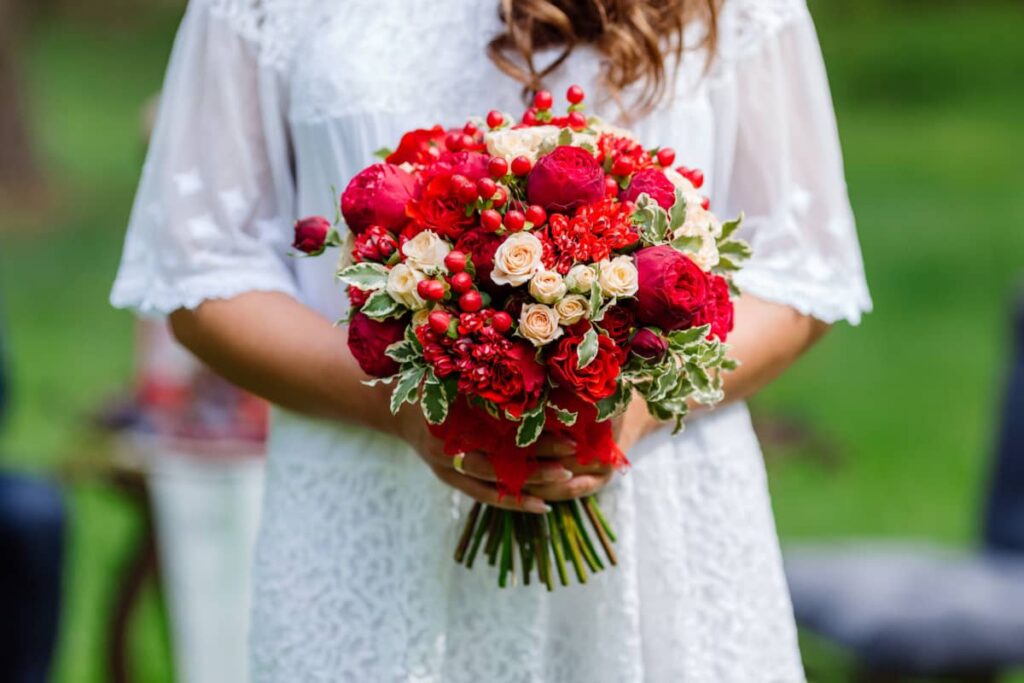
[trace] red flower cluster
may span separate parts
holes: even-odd
[[[653,161],[651,156],[641,144],[627,137],[619,136],[609,133],[604,133],[598,137],[598,150],[597,161],[602,164],[606,171],[618,176],[626,176],[652,165]]]
[[[575,262],[594,263],[610,257],[614,251],[626,249],[638,241],[639,237],[632,223],[633,204],[626,202],[619,202],[611,198],[581,207],[572,218],[562,214],[550,215],[547,234],[554,249],[554,268],[565,275]]]
[[[420,175],[421,181],[414,198],[408,205],[406,211],[412,221],[411,234],[416,234],[425,230],[431,230],[443,237],[455,240],[466,230],[477,223],[475,215],[466,213],[466,201],[459,196],[460,185],[464,183],[474,183],[487,175],[488,156],[479,153],[462,151],[457,153],[446,152],[435,162],[425,168]]]

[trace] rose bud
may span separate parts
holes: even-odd
[[[311,255],[318,254],[323,251],[331,226],[330,222],[325,218],[320,216],[316,216],[303,219],[297,222],[294,227],[294,235],[293,248]]]
[[[598,202],[605,196],[604,172],[592,154],[581,148],[569,146],[558,146],[551,153],[539,158],[527,179],[527,194],[530,204],[539,205],[549,213],[554,212],[566,213],[584,205]]]
[[[660,361],[666,354],[668,347],[668,343],[666,339],[649,328],[641,328],[633,338],[630,349],[636,355],[647,360],[654,361]]]
[[[635,297],[637,318],[643,324],[655,326],[667,331],[671,331],[691,327],[708,300],[708,288],[707,277],[691,258],[670,246],[663,245],[641,249],[633,255],[638,273],[638,289]]]
[[[394,235],[379,225],[371,225],[366,231],[355,237],[353,253],[357,261],[386,262],[398,247],[398,242]]]
[[[406,214],[406,205],[412,197],[415,179],[408,173],[396,166],[384,163],[379,163],[366,168],[354,177],[344,191],[341,198],[341,210],[346,222],[353,233],[358,234],[367,229],[370,225],[377,224],[393,232],[400,230],[408,221]]]
[[[662,208],[666,210],[671,209],[675,202],[675,187],[672,183],[659,168],[649,167],[636,173],[627,188],[619,192],[619,201],[626,201],[635,202],[640,194],[647,194]]]
[[[388,346],[403,339],[406,327],[409,321],[407,317],[399,319],[390,318],[380,321],[372,319],[358,311],[351,318],[348,331],[348,346],[363,372],[373,377],[387,377],[398,371],[399,365],[384,353]]]

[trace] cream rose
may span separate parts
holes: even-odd
[[[694,249],[688,249],[687,253],[702,270],[709,271],[719,264],[720,257],[717,245],[715,230],[721,231],[721,227],[716,220],[712,223],[705,218],[704,222],[692,221],[688,217],[684,225],[673,233],[673,238],[691,237],[699,238],[699,245]]]
[[[555,309],[545,304],[528,304],[523,306],[520,314],[519,333],[536,346],[541,346],[551,342],[562,335],[563,331],[559,325],[559,316]]]
[[[529,292],[534,299],[542,303],[549,304],[553,304],[562,298],[567,293],[567,288],[562,277],[558,272],[549,270],[540,270],[532,278],[529,285]]]
[[[487,150],[492,156],[500,156],[509,161],[518,156],[524,156],[535,161],[547,139],[558,136],[559,128],[555,126],[546,125],[515,129],[505,129],[487,132],[484,137]]]
[[[419,295],[417,291],[418,282],[426,278],[423,274],[404,263],[398,263],[389,272],[386,286],[386,290],[391,297],[408,308],[415,310],[425,307],[425,302]]]
[[[527,231],[511,234],[497,249],[494,256],[494,267],[491,274],[491,279],[497,284],[519,286],[530,280],[542,267],[543,245],[537,237]]]
[[[560,323],[564,326],[572,325],[581,320],[585,317],[589,309],[588,299],[578,294],[569,294],[563,298],[554,305],[554,309],[558,315]]]
[[[608,296],[615,297],[626,297],[634,295],[638,288],[638,272],[632,258],[626,255],[622,255],[613,259],[602,261],[599,265],[599,275],[598,279],[603,293]]]
[[[592,283],[597,279],[597,272],[591,267],[583,264],[579,264],[572,267],[566,276],[565,280],[568,290],[576,293],[585,294],[590,294]]]
[[[432,231],[426,229],[404,244],[401,250],[408,264],[414,268],[425,271],[442,268],[445,258],[451,249],[449,244]]]

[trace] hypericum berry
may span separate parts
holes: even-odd
[[[528,157],[522,156],[517,156],[512,160],[511,167],[512,173],[518,176],[523,176],[529,173],[532,168],[532,162]]]
[[[497,211],[493,209],[487,209],[481,212],[480,219],[481,225],[485,231],[492,232],[496,231],[501,227],[502,221],[502,215]]]
[[[566,98],[571,104],[579,104],[584,100],[585,94],[582,88],[578,85],[572,85],[567,89]]]
[[[658,150],[656,157],[659,165],[665,168],[670,167],[673,162],[674,162],[676,154],[673,148],[667,147],[663,147]]]
[[[699,189],[704,183],[704,173],[698,169],[693,169],[683,166],[675,168],[677,172],[691,182],[694,187]]]
[[[463,147],[463,135],[458,132],[449,132],[445,138],[445,146],[449,151],[456,152],[460,151]]]
[[[450,272],[455,273],[461,272],[465,269],[467,262],[467,257],[464,252],[457,250],[451,250],[445,257],[444,262],[445,266]]]
[[[477,186],[467,179],[466,184],[455,185],[455,192],[456,196],[462,203],[473,203],[477,198]]]
[[[516,232],[522,230],[525,225],[526,219],[522,211],[514,210],[510,210],[505,214],[503,224],[509,231]]]
[[[481,198],[485,199],[489,199],[494,195],[497,190],[497,184],[493,179],[486,177],[477,180],[476,190]]]
[[[461,137],[461,145],[462,149],[467,149],[473,147],[475,143],[474,136],[464,133],[463,133]]]
[[[462,310],[468,312],[475,312],[480,310],[483,305],[483,299],[479,291],[471,290],[460,295],[459,304]]]
[[[493,197],[491,199],[492,204],[496,207],[500,207],[504,205],[508,198],[508,194],[504,187],[499,186]]]
[[[502,157],[495,156],[489,160],[487,170],[491,178],[498,179],[502,178],[508,173],[509,165],[507,161]]]
[[[428,324],[433,331],[438,334],[446,334],[451,321],[451,315],[444,311],[432,311],[428,317]]]
[[[704,210],[708,210],[710,207],[710,201],[708,197],[704,197],[702,200],[701,205]]]
[[[540,205],[530,205],[525,212],[525,219],[535,226],[543,224],[548,216],[545,211]]]
[[[537,111],[535,107],[530,107],[523,113],[522,123],[528,126],[533,126],[537,125],[538,121],[537,116]]]
[[[569,112],[568,119],[568,126],[574,130],[581,130],[585,128],[587,124],[586,117],[581,113],[577,111]]]
[[[445,292],[445,288],[443,283],[437,280],[421,280],[417,285],[417,292],[421,298],[430,301],[438,301],[444,298]]]
[[[534,104],[538,110],[549,110],[553,104],[553,97],[550,91],[544,90],[538,90],[534,97]]]
[[[620,189],[618,181],[613,176],[609,175],[605,177],[605,194],[609,197],[613,197],[617,195]]]
[[[511,315],[504,311],[498,311],[493,316],[491,320],[491,324],[495,331],[500,333],[504,333],[511,329],[513,321]]]
[[[456,273],[449,278],[449,282],[453,291],[460,294],[469,291],[473,286],[473,278],[468,272],[462,271]]]
[[[479,128],[472,122],[467,122],[463,129],[463,133],[474,138],[479,131]]]
[[[635,165],[632,159],[625,157],[619,157],[613,163],[611,171],[613,175],[620,176],[627,176],[632,174],[635,169]]]
[[[492,110],[487,113],[486,122],[489,128],[493,129],[501,126],[504,122],[504,116],[499,110]]]

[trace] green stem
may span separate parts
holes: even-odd
[[[503,510],[496,508],[488,534],[488,539],[485,547],[485,551],[488,556],[488,563],[492,566],[497,565],[498,556],[498,552],[500,548],[502,537]]]
[[[596,572],[605,569],[585,527],[583,521],[579,508],[578,501],[574,500],[569,502],[569,506],[571,511],[575,530],[578,536],[582,541],[582,548],[584,552],[584,556],[590,566],[592,571]]]
[[[534,553],[537,562],[539,575],[541,580],[546,586],[548,591],[553,591],[554,587],[551,572],[549,549],[549,543],[545,517],[532,514],[529,518],[534,529],[533,537],[535,542]]]
[[[568,586],[568,579],[563,548],[562,538],[558,524],[556,515],[553,511],[547,513],[549,537],[551,545],[555,558],[556,565],[561,585]]]
[[[558,503],[556,509],[558,513],[559,528],[569,556],[571,560],[579,582],[582,583],[587,583],[587,575],[586,570],[583,565],[583,560],[581,552],[574,533],[572,533],[572,525],[571,514],[564,503]]]
[[[616,536],[611,526],[603,514],[595,496],[590,496],[584,499],[584,500],[588,502],[592,510],[611,542],[616,542],[617,540]]]
[[[513,570],[512,564],[513,560],[512,547],[513,540],[512,535],[512,513],[508,511],[503,511],[502,515],[501,546],[501,557],[499,579],[499,586],[504,589],[507,585],[509,573]]]
[[[471,509],[467,520],[457,545],[454,557],[456,563],[462,563],[473,535],[474,530],[480,514],[482,506],[481,502],[475,502]]]
[[[529,585],[531,580],[532,556],[532,544],[533,538],[528,525],[527,513],[514,513],[513,522],[514,520],[513,530],[519,549],[524,585]]]
[[[596,501],[593,497],[583,498],[583,508],[602,545],[610,564],[614,566],[618,564],[617,557],[606,530],[596,515],[595,510],[597,506]]]
[[[476,529],[471,547],[468,555],[466,559],[466,568],[472,568],[473,563],[485,535],[491,524],[492,519],[495,513],[494,507],[486,506],[483,511],[479,524]]]

